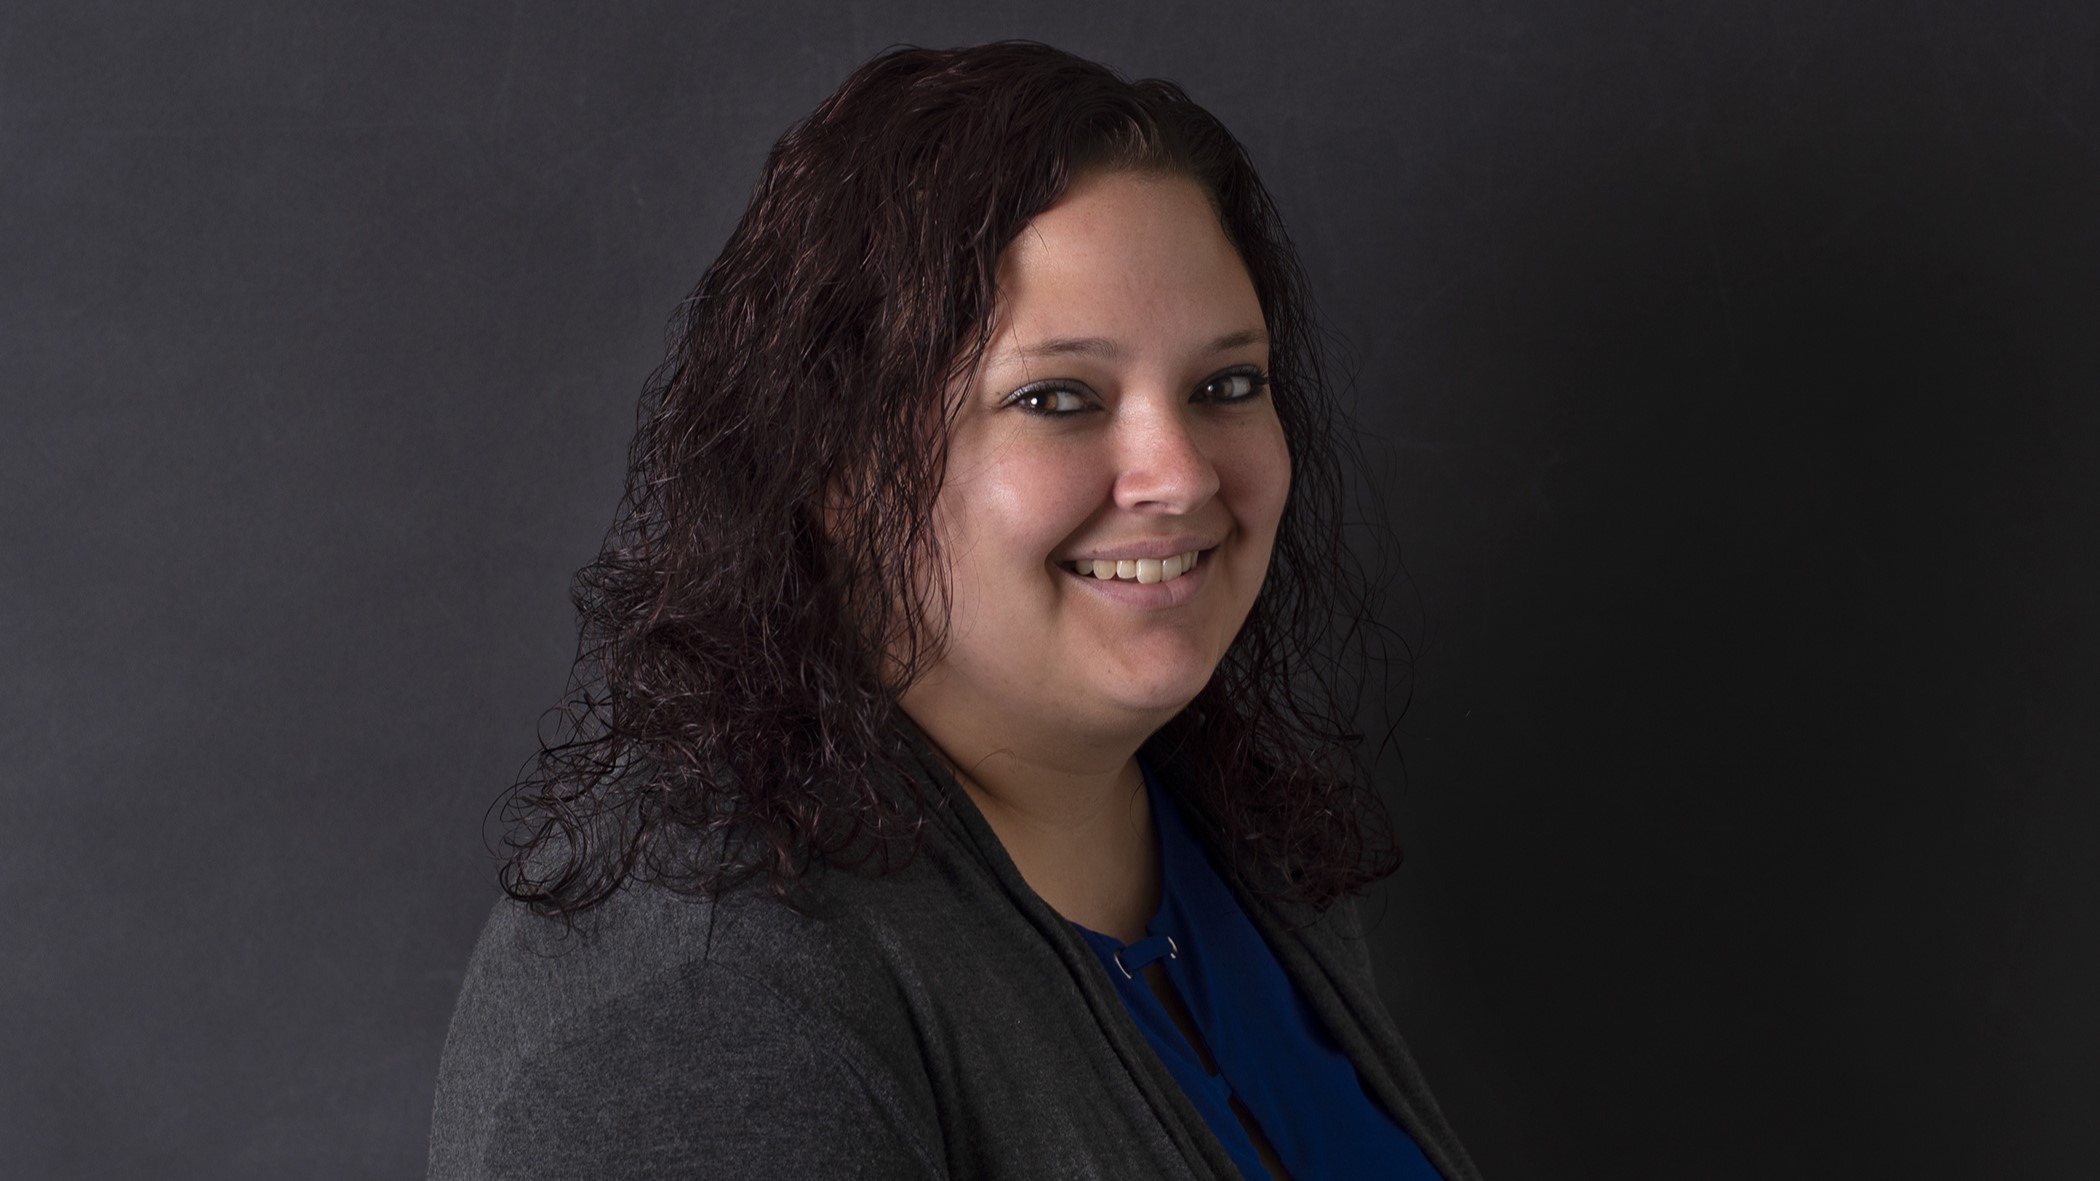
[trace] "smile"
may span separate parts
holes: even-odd
[[[1163,558],[1115,559],[1084,559],[1060,564],[1061,568],[1078,575],[1104,581],[1116,580],[1146,584],[1174,581],[1198,565],[1202,551],[1192,551]]]

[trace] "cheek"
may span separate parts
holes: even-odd
[[[1230,490],[1233,512],[1242,528],[1264,537],[1272,535],[1281,515],[1288,496],[1291,478],[1291,460],[1280,423],[1272,415],[1260,431],[1252,431],[1238,441],[1229,461],[1231,469],[1221,472],[1221,483]]]
[[[1054,451],[1033,451],[1016,447],[1007,449],[972,468],[943,487],[940,518],[943,539],[960,578],[1024,577],[1032,573],[1088,519],[1099,498],[1084,465]]]

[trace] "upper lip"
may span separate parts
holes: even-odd
[[[1057,560],[1067,562],[1102,560],[1125,560],[1160,559],[1196,551],[1206,551],[1216,546],[1219,541],[1194,535],[1182,535],[1171,537],[1132,540],[1111,545],[1104,545],[1065,555]]]

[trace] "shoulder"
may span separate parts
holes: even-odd
[[[472,957],[445,1048],[433,1121],[432,1177],[655,1176],[672,1164],[737,1177],[810,1176],[849,1158],[866,1163],[869,1176],[921,1176],[937,1170],[930,1094],[912,1046],[908,1015],[896,999],[897,973],[880,969],[881,943],[848,899],[808,915],[751,893],[699,900],[649,886],[630,886],[568,928],[507,901],[496,906]]]

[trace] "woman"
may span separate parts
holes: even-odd
[[[746,215],[691,301],[673,354],[645,405],[620,523],[577,593],[586,637],[569,732],[517,793],[507,891],[477,950],[446,1047],[433,1135],[433,1177],[1466,1177],[1474,1174],[1379,1003],[1348,898],[1394,864],[1374,799],[1352,775],[1346,718],[1314,685],[1347,570],[1338,535],[1339,483],[1296,263],[1273,209],[1235,140],[1171,84],[1135,83],[1042,45],[1011,43],[945,52],[894,50],[862,68],[773,150]]]

